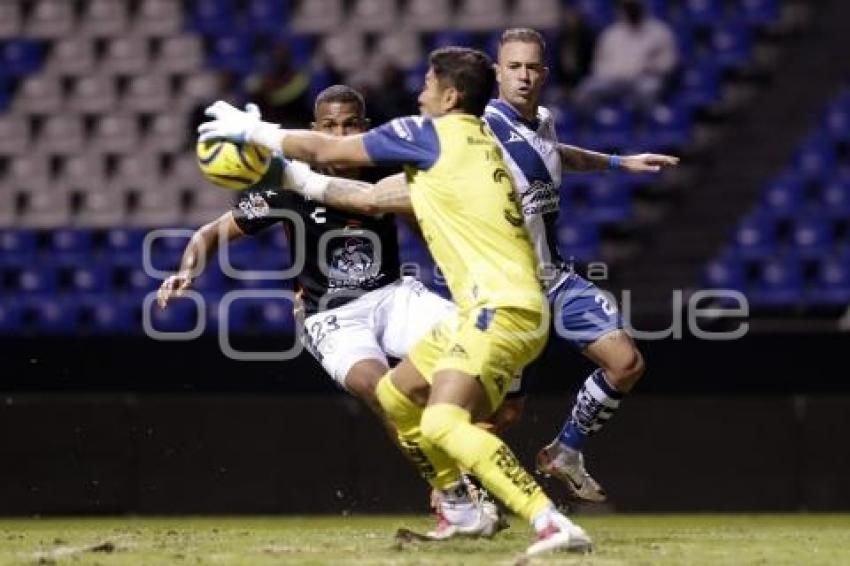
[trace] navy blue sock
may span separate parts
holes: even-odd
[[[593,372],[587,379],[578,393],[570,416],[559,435],[558,440],[563,444],[577,451],[581,451],[588,437],[602,428],[618,408],[623,394],[615,390],[607,380],[604,371],[600,368]]]

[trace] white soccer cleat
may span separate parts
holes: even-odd
[[[542,530],[538,531],[536,541],[527,548],[525,555],[529,556],[558,551],[580,553],[588,553],[592,551],[592,540],[582,528],[576,525],[565,516],[556,511],[551,511],[548,523]]]
[[[495,505],[481,505],[474,503],[467,504],[474,506],[474,512],[465,515],[473,517],[463,522],[451,522],[441,507],[448,504],[441,502],[436,511],[438,522],[436,528],[424,535],[431,540],[445,540],[458,537],[479,538],[479,537],[490,538],[500,530],[500,523],[498,511]]]
[[[557,439],[553,443],[541,449],[537,456],[537,470],[544,475],[554,477],[566,485],[573,497],[581,501],[597,503],[606,501],[607,497],[605,492],[599,484],[589,474],[586,470],[581,452],[564,450]]]

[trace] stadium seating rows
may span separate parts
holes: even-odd
[[[613,3],[582,0],[451,1],[447,0],[302,0],[193,0],[184,4],[167,0],[113,1],[10,0],[0,3],[0,228],[2,291],[0,298],[0,332],[138,331],[142,296],[158,286],[160,279],[146,274],[141,263],[145,227],[197,225],[220,214],[231,197],[224,191],[210,190],[195,167],[187,116],[219,89],[218,70],[262,69],[268,62],[261,49],[272,41],[285,41],[300,66],[326,59],[342,70],[357,69],[392,54],[410,77],[409,86],[415,89],[422,79],[424,54],[433,47],[450,43],[475,45],[494,52],[500,29],[508,25],[534,25],[554,43],[562,4],[577,7],[597,31],[613,20]],[[674,26],[684,58],[680,84],[671,96],[645,116],[621,107],[602,107],[586,122],[564,105],[554,107],[559,135],[581,145],[608,151],[674,151],[691,141],[693,112],[720,100],[725,70],[747,63],[751,56],[753,33],[778,17],[779,0],[651,0],[651,10]],[[601,228],[633,219],[635,189],[651,180],[614,175],[565,176],[562,190],[566,209],[558,233],[565,257],[584,262],[598,256]],[[234,249],[233,263],[245,267],[268,266],[286,247],[277,231],[273,235]],[[215,305],[228,289],[280,287],[275,283],[236,284],[213,267],[196,285],[209,304]],[[291,318],[249,304],[230,320],[239,330],[291,325]],[[439,278],[419,241],[402,235],[402,258],[424,265],[419,274],[430,284]],[[195,316],[191,304],[153,313],[163,328],[191,327]],[[164,272],[173,270],[185,240],[178,237],[173,245],[156,244],[152,262]],[[847,195],[837,188],[822,197],[834,211]],[[314,67],[312,91],[327,85],[327,74]],[[838,112],[828,118],[835,129],[848,122],[847,116]],[[813,176],[818,165],[801,153]],[[211,309],[209,330],[216,326],[215,309]]]
[[[702,281],[711,288],[732,288],[745,292],[757,308],[844,307],[850,300],[850,90],[844,90],[830,103],[813,132],[803,140],[792,158],[789,168],[763,187],[762,197],[751,212],[739,222],[726,249],[705,268]]]

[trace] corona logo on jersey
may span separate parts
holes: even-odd
[[[270,162],[271,153],[268,149],[252,144],[239,144],[223,140],[215,140],[206,142],[199,142],[196,146],[196,152],[199,166],[205,177],[215,185],[232,190],[242,190],[255,184],[261,179],[268,169]]]

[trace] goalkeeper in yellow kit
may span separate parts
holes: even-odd
[[[444,275],[459,312],[433,328],[377,386],[378,401],[398,432],[401,446],[426,480],[443,494],[442,520],[433,537],[490,536],[496,531],[496,519],[470,499],[461,481],[460,467],[472,471],[490,492],[533,525],[538,538],[526,551],[531,554],[557,549],[584,551],[590,548],[590,540],[583,530],[561,514],[500,438],[471,424],[488,416],[501,405],[513,377],[540,353],[548,336],[548,305],[536,276],[536,257],[516,201],[514,187],[497,143],[480,118],[496,83],[491,62],[483,52],[453,46],[434,51],[419,102],[423,116],[401,118],[361,135],[334,137],[312,131],[284,130],[219,101],[206,110],[213,120],[198,127],[201,141],[219,138],[264,145],[289,157],[322,166],[404,165],[408,188],[402,188],[405,200],[409,199],[431,254]],[[329,185],[318,175],[306,192],[321,200]]]

